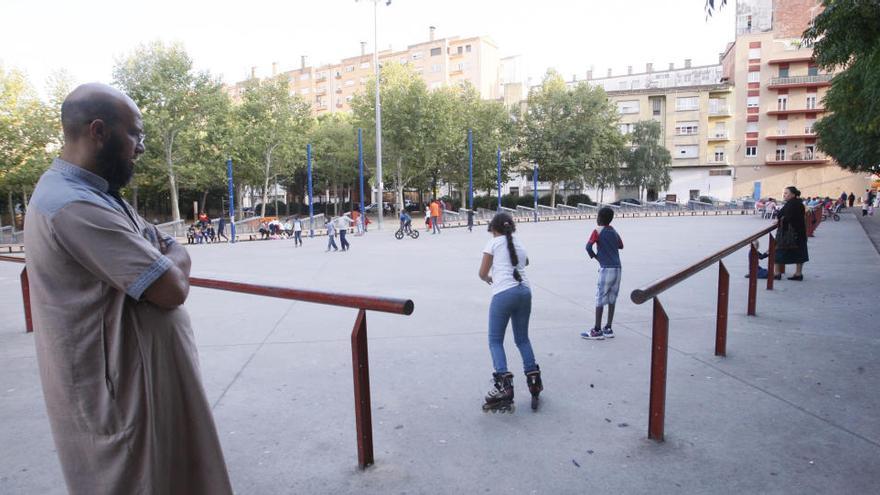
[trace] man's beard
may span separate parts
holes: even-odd
[[[117,191],[129,183],[133,175],[134,168],[134,164],[133,160],[121,157],[122,143],[121,139],[113,136],[107,143],[98,153],[96,158],[99,175],[105,179],[108,183],[110,191]]]

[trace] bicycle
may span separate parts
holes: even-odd
[[[400,228],[396,231],[394,235],[397,240],[402,240],[406,234],[413,239],[417,239],[419,236],[419,232],[415,229],[408,227],[406,229]]]

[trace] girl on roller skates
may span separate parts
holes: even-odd
[[[532,397],[532,410],[537,409],[539,394],[543,389],[540,373],[528,335],[528,328],[531,309],[531,291],[525,272],[528,261],[526,250],[512,234],[517,230],[510,214],[500,213],[495,215],[487,228],[493,236],[485,246],[478,276],[491,286],[493,295],[489,310],[489,324],[488,335],[489,347],[494,369],[492,389],[487,393],[483,407],[484,412],[492,411],[513,412],[513,374],[508,371],[503,343],[508,322],[511,321],[515,342],[521,354],[528,387]]]

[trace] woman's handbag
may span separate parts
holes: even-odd
[[[777,231],[776,242],[776,249],[783,250],[796,249],[798,246],[798,237],[794,228],[787,224],[779,227]]]

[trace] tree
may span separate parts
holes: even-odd
[[[60,120],[57,112],[41,101],[23,73],[16,70],[7,71],[0,65],[0,190],[6,191],[10,212],[14,219],[13,194],[21,191],[26,197],[26,189],[33,186],[51,162],[51,151],[60,145]]]
[[[671,153],[660,144],[662,129],[659,122],[651,120],[636,122],[630,137],[632,148],[627,157],[626,182],[639,188],[639,200],[643,199],[643,192],[651,187],[666,189],[671,183],[669,168],[671,161]]]
[[[853,0],[824,0],[824,11],[815,18],[812,26],[805,31],[803,37],[806,44],[813,44],[814,57],[819,67],[829,71],[842,70],[833,77],[832,84],[823,101],[827,114],[815,124],[819,148],[834,158],[841,167],[856,172],[880,173],[880,76],[880,3],[875,1]]]
[[[382,172],[390,175],[396,191],[398,208],[403,207],[403,189],[431,174],[430,157],[436,116],[430,112],[431,97],[423,80],[410,67],[390,62],[381,68],[382,139],[383,161],[391,165],[384,168]],[[351,102],[356,126],[366,129],[365,141],[371,153],[376,154],[372,144],[375,140],[375,80],[366,84],[367,90],[356,95]],[[384,180],[377,176],[375,180]]]
[[[335,192],[338,187],[353,186],[359,175],[356,136],[356,132],[352,124],[352,118],[349,114],[333,113],[320,116],[310,134],[310,140],[312,147],[313,168],[316,182]],[[333,213],[339,215],[338,201]],[[342,198],[345,194],[336,194],[337,198]]]
[[[291,95],[289,79],[282,75],[277,77],[265,80],[251,79],[246,84],[241,104],[236,108],[237,121],[243,139],[239,146],[244,164],[261,164],[262,194],[261,216],[265,216],[265,212],[270,178],[279,172],[291,175],[296,168],[298,154],[304,148],[307,134],[313,123],[309,104],[297,95]]]
[[[176,167],[188,140],[201,138],[210,102],[220,89],[220,82],[206,73],[195,73],[191,59],[180,44],[166,45],[158,41],[138,47],[131,55],[116,62],[113,72],[114,83],[134,100],[143,114],[146,136],[157,143],[158,147],[147,145],[147,151],[140,161],[143,168],[162,169],[167,179],[173,220],[180,221],[178,173]]]
[[[562,181],[578,181],[594,177],[589,170],[595,167],[606,167],[617,159],[622,141],[617,126],[617,112],[601,88],[582,83],[572,88],[567,87],[559,74],[549,70],[541,87],[530,92],[525,113],[521,118],[520,150],[524,159],[538,163],[540,178],[551,183],[551,205],[555,207],[557,186]]]

